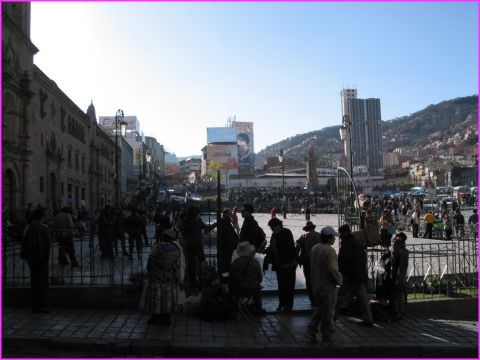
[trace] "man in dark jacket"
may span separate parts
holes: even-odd
[[[143,245],[142,240],[142,236],[144,224],[144,219],[137,208],[131,208],[131,215],[126,219],[127,229],[129,237],[129,256],[132,260],[133,256],[134,247],[136,246],[138,259],[141,259],[142,255],[142,251]]]
[[[276,217],[267,222],[273,233],[271,239],[269,248],[266,251],[267,254],[264,260],[264,269],[270,262],[272,265],[272,270],[276,272],[277,276],[279,299],[279,304],[276,311],[291,311],[293,307],[296,275],[296,255],[294,241],[292,232],[288,229],[283,227],[283,222]]]
[[[78,267],[79,265],[78,261],[76,257],[73,236],[73,222],[71,214],[71,209],[68,207],[63,207],[60,211],[55,217],[54,222],[55,237],[58,242],[59,248],[59,253],[58,257],[59,261],[59,264],[63,266],[68,264],[67,255],[68,255],[72,267]]]
[[[237,246],[239,238],[232,222],[232,211],[229,209],[225,209],[220,220],[217,224],[217,236],[218,258],[218,267],[219,273],[222,278],[222,280],[228,278],[228,275],[233,253]]]
[[[316,226],[310,221],[308,221],[303,229],[306,233],[301,236],[296,242],[296,249],[299,266],[303,266],[303,271],[305,278],[305,283],[309,297],[312,307],[314,303],[313,292],[310,279],[311,272],[310,259],[310,252],[313,246],[320,242],[320,233],[315,230]]]
[[[44,313],[49,312],[45,307],[48,288],[48,277],[49,261],[51,245],[51,238],[48,226],[43,223],[44,217],[44,208],[38,208],[33,211],[31,222],[27,227],[23,235],[21,247],[21,258],[27,261],[30,268],[31,285],[32,307],[33,312],[39,312]]]
[[[354,239],[349,226],[347,224],[340,226],[339,231],[341,241],[338,258],[339,269],[343,277],[343,284],[338,294],[339,300],[337,303],[337,308],[342,306],[346,302],[351,302],[351,296],[354,291],[360,307],[361,314],[363,321],[359,324],[370,327],[374,325],[368,297],[367,288],[368,277],[367,270],[367,256],[362,244]]]
[[[254,211],[252,204],[244,204],[241,210],[241,214],[244,220],[240,233],[240,242],[247,241],[251,244],[255,246],[256,250],[257,251],[265,247],[266,242],[264,238],[265,234],[259,226],[257,222],[252,215]]]

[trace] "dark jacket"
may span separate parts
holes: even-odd
[[[32,220],[25,230],[22,240],[21,249],[21,258],[33,263],[48,263],[50,254],[51,244],[51,238],[48,226],[37,220]]]
[[[253,216],[248,216],[243,219],[245,220],[244,221],[240,232],[240,242],[247,241],[250,243],[255,245],[255,241],[257,234],[257,229],[259,225]]]
[[[274,271],[283,270],[289,268],[296,268],[296,254],[294,240],[292,232],[286,228],[282,228],[278,234],[273,233],[270,241],[270,245],[266,252],[267,253],[266,260],[264,258],[264,268],[265,270],[265,265],[272,264],[272,270]]]
[[[355,240],[352,233],[340,235],[341,241],[338,257],[339,269],[343,276],[344,282],[352,284],[358,284],[362,283],[367,284],[368,280],[367,267],[367,255],[361,243]]]
[[[259,290],[261,287],[261,283],[263,279],[262,271],[258,260],[251,256],[241,256],[234,260],[231,265],[229,275],[229,286],[232,292],[235,293],[242,290]]]
[[[222,218],[217,224],[217,244],[219,251],[231,252],[237,247],[239,238],[232,224],[229,219]]]

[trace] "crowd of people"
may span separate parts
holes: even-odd
[[[217,275],[208,277],[210,283],[216,281],[220,289],[236,299],[247,297],[253,300],[251,312],[263,315],[261,294],[263,275],[270,267],[275,272],[278,286],[278,312],[289,312],[293,309],[297,266],[302,267],[311,304],[315,309],[305,336],[315,342],[318,326],[324,343],[332,340],[335,318],[356,299],[360,310],[361,325],[370,327],[374,325],[367,292],[367,259],[365,245],[355,240],[349,225],[343,225],[336,231],[327,225],[318,232],[308,216],[303,235],[297,240],[273,210],[268,225],[272,233],[270,242],[254,217],[255,207],[246,202],[239,211],[244,223],[239,227],[237,208],[225,209],[219,221],[213,224],[205,224],[200,215],[200,208],[193,205],[185,208],[159,206],[149,213],[133,207],[121,210],[106,205],[95,218],[101,259],[108,260],[120,255],[141,258],[145,246],[152,246],[146,266],[147,279],[141,299],[141,308],[151,313],[150,324],[170,324],[172,316],[188,298],[202,293],[207,284],[205,274],[208,270],[201,234],[217,228]],[[412,219],[413,235],[418,237],[418,223],[423,211],[419,199],[377,198],[363,202],[363,227],[378,225],[384,253],[382,257],[383,272],[377,278],[377,297],[388,299],[392,321],[402,319],[405,301],[405,278],[409,255],[405,245],[406,235],[395,228],[395,218],[398,212]],[[45,304],[48,285],[48,266],[52,240],[58,241],[58,261],[60,265],[78,266],[73,239],[73,226],[72,211],[67,206],[56,213],[51,221],[52,231],[45,224],[45,209],[37,208],[26,212],[27,226],[23,235],[21,257],[27,261],[31,270],[32,304],[34,312],[46,312]],[[460,208],[446,210],[441,223],[447,217],[455,218],[455,223],[443,229],[458,229],[465,223]],[[431,212],[425,212],[424,219],[426,226],[425,237],[432,236],[436,219]],[[147,238],[146,227],[151,220],[155,225],[154,239]],[[475,209],[467,223],[479,223]],[[340,241],[338,257],[332,246],[338,237]],[[255,254],[264,254],[262,268],[261,257]],[[236,249],[238,257],[233,256]]]

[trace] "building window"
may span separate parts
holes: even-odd
[[[79,155],[77,152],[75,155],[75,169],[77,169],[78,171],[79,167]]]
[[[85,155],[83,155],[82,158],[82,171],[84,174],[85,170]]]
[[[40,181],[39,183],[40,187],[39,189],[40,193],[44,193],[45,184],[44,183],[44,177],[42,177],[44,176],[40,177]]]
[[[68,151],[67,159],[68,165],[70,168],[72,165],[72,149],[69,148]]]
[[[60,192],[61,196],[64,196],[64,184],[65,183],[61,182],[60,187]]]

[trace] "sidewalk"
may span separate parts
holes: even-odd
[[[237,320],[213,323],[203,321],[188,312],[178,315],[171,326],[154,326],[146,324],[150,315],[134,310],[95,310],[64,308],[54,308],[50,314],[32,314],[28,308],[10,306],[3,308],[2,339],[3,357],[194,357],[402,357],[478,357],[478,321],[474,318],[467,320],[449,320],[427,315],[412,315],[399,322],[378,322],[373,329],[359,326],[357,318],[341,316],[337,321],[334,342],[327,345],[321,343],[309,344],[303,336],[311,315],[311,309],[306,295],[296,297],[294,311],[290,313],[276,313],[277,298],[273,295],[265,295],[264,306],[269,312],[262,316],[239,316]]]

